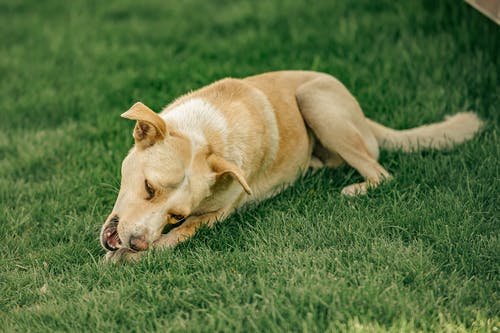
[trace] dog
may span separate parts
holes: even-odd
[[[366,180],[341,189],[343,194],[349,196],[362,194],[392,176],[377,161],[380,148],[410,152],[423,148],[442,149],[469,140],[484,124],[475,113],[465,112],[449,117],[444,121],[407,130],[393,130],[366,118],[356,100],[341,82],[329,74],[310,71],[278,71],[252,76],[242,79],[226,78],[178,98],[158,114],[140,102],[133,105],[122,117],[136,121],[133,133],[135,144],[121,164],[121,186],[114,208],[102,227],[100,239],[103,247],[108,251],[104,259],[110,262],[135,261],[148,250],[172,248],[193,236],[201,225],[211,226],[244,205],[262,200],[276,194],[292,183],[309,168],[336,167],[346,163],[357,170]],[[161,233],[168,224],[176,226],[165,234]]]

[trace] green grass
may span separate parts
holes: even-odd
[[[70,1],[35,1],[1,0],[0,5],[0,265],[0,331],[71,331],[302,332],[347,331],[358,332],[459,331],[497,331],[500,327],[500,261],[499,182],[500,28],[461,1],[235,1]],[[136,265],[110,266],[99,263],[104,253],[98,242],[99,229],[113,205],[119,183],[119,164],[132,144],[132,124],[118,115],[139,99],[157,111],[179,94],[226,76],[239,77],[277,69],[312,69],[334,74],[353,92],[369,117],[398,129],[440,120],[444,115],[467,109],[476,110],[488,124],[483,134],[449,152],[383,153],[380,161],[394,176],[394,180],[360,198],[346,199],[339,194],[342,187],[360,179],[356,173],[347,168],[320,171],[305,177],[280,195],[236,214],[214,228],[201,230],[194,238],[173,251],[149,255]]]

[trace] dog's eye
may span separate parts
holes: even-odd
[[[146,179],[145,181],[145,189],[148,194],[148,196],[147,200],[149,200],[153,198],[155,194],[155,190],[154,189],[149,183]]]

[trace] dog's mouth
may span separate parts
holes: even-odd
[[[115,251],[117,250],[121,247],[122,243],[118,234],[117,228],[118,224],[118,218],[114,217],[110,221],[108,226],[103,230],[102,235],[102,239],[101,239],[103,246],[107,249],[111,251]]]
[[[122,242],[119,236],[117,228],[118,226],[119,220],[117,216],[111,218],[102,231],[101,236],[101,243],[104,248],[110,251],[115,251],[123,247],[124,247]],[[183,216],[179,217],[177,222],[168,224],[165,226],[162,232],[163,234],[167,233],[171,230],[183,224],[189,216]]]

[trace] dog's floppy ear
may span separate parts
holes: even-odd
[[[208,158],[208,162],[213,171],[217,173],[217,177],[228,173],[238,181],[248,195],[252,195],[252,192],[243,174],[243,171],[238,167],[234,163],[230,162],[223,158],[212,153]]]
[[[161,117],[141,102],[137,102],[126,112],[121,115],[121,117],[137,121],[133,134],[136,144],[142,148],[146,148],[165,138],[167,134],[167,130],[165,122]]]

